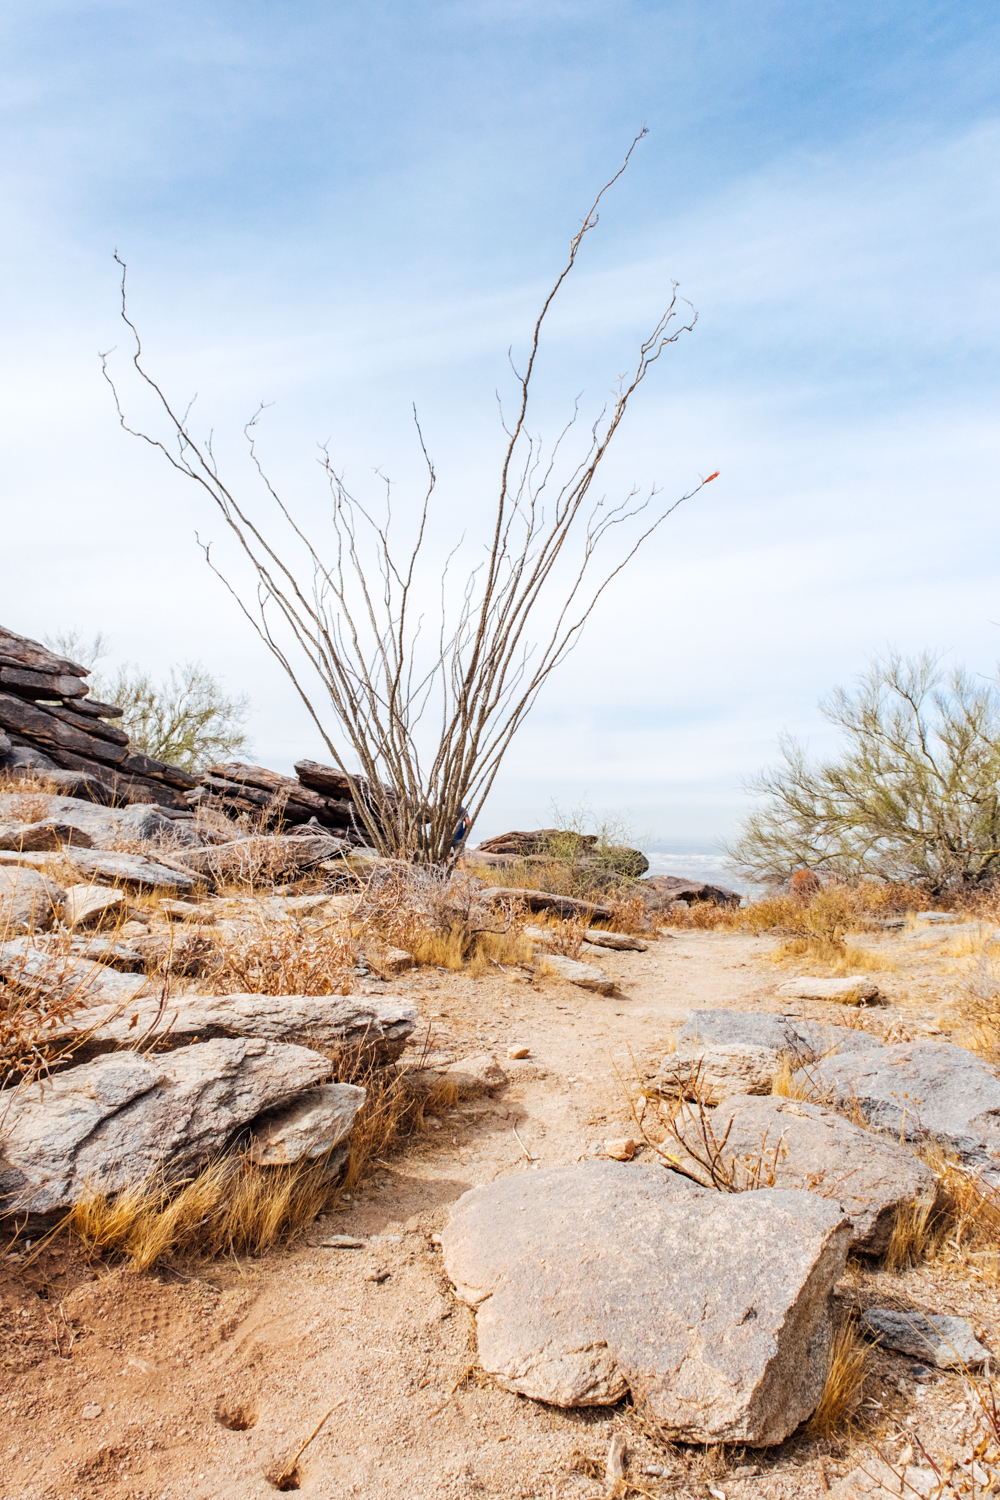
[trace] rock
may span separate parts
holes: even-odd
[[[676,1037],[678,1047],[706,1044],[740,1044],[770,1049],[779,1055],[785,1053],[806,1063],[830,1053],[879,1051],[882,1045],[861,1029],[805,1021],[779,1014],[744,1012],[716,1009],[704,1010],[692,1009]]]
[[[881,997],[877,984],[865,975],[854,975],[838,979],[803,977],[783,983],[776,992],[778,996],[799,999],[827,1000],[850,1005],[869,1004],[878,1001]]]
[[[630,1138],[613,1138],[603,1141],[604,1151],[607,1157],[619,1161],[631,1161],[635,1154],[638,1144]]]
[[[263,874],[267,880],[310,868],[350,850],[350,845],[342,839],[321,832],[299,836],[283,835],[266,835],[205,847],[186,848],[178,852],[177,858],[189,870],[217,881],[229,879],[255,881]]]
[[[830,1488],[831,1500],[899,1500],[900,1495],[925,1500],[940,1494],[939,1481],[933,1470],[927,1467],[900,1464],[894,1469],[876,1454],[868,1458],[863,1465],[856,1468]]]
[[[148,970],[163,974],[167,973],[195,978],[202,977],[215,967],[214,936],[182,929],[177,936],[174,931],[154,932],[135,937],[131,940]]]
[[[661,1167],[592,1160],[570,1167],[527,1172],[471,1190],[454,1204],[443,1240],[445,1266],[461,1299],[476,1309],[480,1361],[505,1389],[564,1407],[616,1404],[629,1390],[644,1398],[665,1436],[680,1442],[777,1445],[813,1412],[823,1391],[830,1340],[829,1296],[844,1267],[851,1228],[838,1206],[807,1193],[771,1189],[732,1195],[701,1189]]]
[[[519,1060],[524,1059],[530,1056],[530,1048],[526,1046],[516,1045],[507,1048],[507,1058],[514,1060]]]
[[[89,1403],[84,1405],[81,1411],[81,1418],[86,1421],[90,1421],[95,1420],[101,1416],[103,1412],[103,1406],[93,1403]]]
[[[172,899],[161,899],[158,908],[161,914],[173,920],[182,921],[194,921],[204,924],[213,924],[216,919],[214,910],[207,905]]]
[[[410,970],[415,966],[413,956],[404,950],[392,947],[383,954],[378,966],[383,972],[395,974]]]
[[[566,918],[611,918],[611,908],[600,904],[581,901],[571,898],[541,891],[501,887],[487,887],[480,892],[481,898],[488,903],[509,902],[522,905],[533,911],[553,911]]]
[[[739,906],[742,899],[741,895],[729,889],[704,882],[673,876],[656,876],[641,881],[636,888],[650,911],[667,911],[673,903],[682,900],[689,903],[702,901],[721,906]]]
[[[922,923],[931,924],[947,924],[960,923],[964,920],[959,914],[930,910],[926,911],[913,913],[915,920]]]
[[[145,975],[126,975],[104,965],[72,954],[53,953],[26,935],[0,945],[0,974],[7,983],[30,997],[37,996],[49,1007],[58,1000],[64,1005],[71,1003],[74,1011],[103,1004],[116,1008],[135,1000],[149,989],[150,982]],[[46,1028],[46,1036],[54,1039],[79,1027]]]
[[[599,929],[587,929],[584,934],[584,939],[592,945],[618,951],[635,951],[644,952],[648,950],[648,944],[636,937],[630,935],[610,932]]]
[[[0,822],[0,850],[20,850],[30,852],[60,850],[64,845],[74,844],[79,848],[90,848],[92,843],[90,837],[68,823],[48,819],[32,823]]]
[[[123,1050],[68,1070],[18,1092],[7,1107],[0,1173],[0,1205],[8,1212],[45,1216],[65,1211],[90,1192],[112,1194],[161,1172],[170,1180],[190,1173],[225,1147],[238,1130],[266,1110],[278,1106],[318,1083],[329,1070],[329,1060],[305,1048],[252,1040],[216,1040],[153,1057]]]
[[[962,1318],[874,1308],[862,1313],[859,1326],[865,1334],[884,1347],[907,1354],[943,1369],[957,1368],[978,1369],[990,1356],[989,1352],[976,1338],[970,1322]]]
[[[597,843],[597,835],[576,834],[554,828],[529,831],[511,831],[483,842],[471,853],[473,857],[483,854],[507,856],[510,861],[529,856],[548,855],[556,842],[560,848],[574,848],[580,853],[585,853],[594,849]]]
[[[731,1094],[770,1095],[774,1076],[780,1067],[782,1054],[769,1048],[734,1043],[700,1047],[679,1045],[676,1051],[665,1057],[658,1072],[652,1079],[651,1087],[658,1093],[667,1097],[693,1098],[697,1095],[707,1104],[714,1104]]]
[[[186,995],[172,999],[161,1015],[158,999],[145,1001],[117,1015],[115,1007],[95,1007],[71,1017],[71,1022],[51,1032],[54,1040],[83,1031],[92,1032],[82,1056],[94,1056],[141,1037],[157,1041],[159,1046],[188,1046],[193,1039],[254,1038],[277,1042],[289,1042],[361,1052],[382,1064],[396,1060],[417,1025],[418,1013],[415,1006],[383,997],[262,995],[253,993],[215,996]]]
[[[593,965],[583,963],[563,955],[547,953],[542,958],[548,971],[561,979],[605,996],[612,994],[615,988],[615,981],[602,970]]]
[[[115,849],[123,839],[152,840],[166,839],[171,842],[195,842],[196,836],[183,820],[168,816],[161,807],[153,804],[132,804],[124,807],[100,806],[90,801],[70,796],[52,795],[46,797],[47,807],[44,822],[69,830],[62,842],[81,848]],[[4,821],[16,799],[10,796],[0,796],[0,821]]]
[[[627,1454],[625,1438],[619,1433],[615,1433],[611,1439],[605,1466],[605,1479],[609,1484],[614,1485],[625,1479]]]
[[[438,1076],[444,1081],[454,1084],[460,1096],[470,1096],[492,1091],[507,1082],[507,1076],[492,1054],[484,1054],[456,1062],[444,1068]]]
[[[319,1242],[319,1248],[347,1249],[362,1248],[367,1244],[364,1239],[343,1235],[333,1235]]]
[[[249,1156],[260,1165],[286,1165],[304,1158],[316,1158],[333,1149],[350,1133],[356,1115],[366,1097],[365,1089],[342,1083],[324,1085],[299,1096],[290,1103],[260,1115],[252,1122]]]
[[[762,1181],[779,1188],[801,1188],[837,1202],[853,1224],[852,1248],[867,1254],[882,1254],[889,1245],[898,1209],[909,1204],[932,1207],[939,1191],[934,1173],[907,1148],[876,1136],[818,1105],[788,1098],[735,1096],[726,1098],[712,1118],[712,1129],[718,1141],[726,1137],[724,1156],[752,1172],[762,1155],[767,1166]]]
[[[125,909],[125,898],[120,890],[81,884],[68,887],[62,905],[63,922],[71,928],[87,925],[96,925],[106,914],[121,918]]]
[[[64,892],[56,885],[34,869],[17,866],[0,868],[0,934],[48,929],[52,925],[56,912],[56,903],[62,900]]]
[[[994,1068],[961,1047],[937,1041],[903,1043],[862,1053],[847,1053],[823,1058],[810,1067],[807,1079],[820,1091],[829,1090],[837,1103],[859,1110],[871,1126],[898,1139],[934,1140],[953,1152],[989,1186],[1000,1187],[1000,1081]]]
[[[66,852],[66,859],[82,873],[147,889],[165,889],[188,890],[196,883],[191,876],[142,856],[100,851],[78,851],[74,849]]]

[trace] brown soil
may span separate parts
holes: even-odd
[[[609,953],[599,962],[619,983],[619,994],[608,999],[547,979],[539,984],[423,972],[411,989],[438,1049],[450,1058],[495,1051],[511,1078],[493,1097],[468,1100],[386,1162],[352,1199],[312,1227],[295,1248],[249,1263],[184,1264],[143,1276],[84,1258],[68,1243],[0,1263],[0,1500],[266,1500],[283,1470],[293,1471],[281,1486],[329,1500],[342,1496],[448,1500],[452,1497],[583,1497],[604,1494],[603,1459],[615,1431],[627,1438],[633,1493],[780,1497],[820,1495],[879,1436],[918,1435],[931,1451],[960,1455],[976,1416],[965,1379],[940,1373],[919,1384],[903,1356],[874,1355],[854,1437],[820,1445],[800,1434],[772,1453],[726,1453],[658,1448],[630,1408],[563,1411],[503,1392],[477,1370],[474,1319],[452,1296],[433,1237],[445,1224],[450,1204],[469,1187],[503,1175],[577,1160],[596,1142],[632,1133],[622,1078],[657,1064],[690,1006],[775,1010],[828,1021],[846,1018],[834,1004],[774,1002],[775,987],[796,971],[767,962],[774,940],[683,930],[641,954]],[[956,1016],[958,957],[953,935],[936,931],[925,938],[896,935],[867,940],[899,966],[876,975],[893,1003],[865,1017],[865,1024],[907,1035],[947,1033]],[[900,1275],[851,1268],[839,1291],[846,1305],[890,1305],[966,1315],[989,1347],[1000,1351],[995,1277],[958,1262],[938,1261]],[[321,1242],[336,1233],[365,1240],[361,1249],[325,1248]],[[529,1059],[507,1063],[511,1043],[530,1047]],[[579,1454],[599,1464],[601,1478],[589,1478]],[[295,1454],[325,1416],[325,1424],[296,1462]]]

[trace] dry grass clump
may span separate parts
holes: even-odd
[[[211,1258],[220,1254],[257,1255],[291,1238],[302,1225],[313,1220],[326,1204],[331,1188],[325,1157],[285,1167],[259,1167],[243,1153],[222,1154],[185,1183],[168,1187],[156,1178],[110,1197],[100,1194],[87,1195],[72,1209],[65,1222],[67,1231],[81,1240],[88,1253],[124,1255],[135,1270],[146,1270],[168,1255],[179,1254]]]
[[[379,942],[406,951],[420,964],[482,972],[492,965],[511,966],[531,961],[531,947],[523,932],[523,913],[514,901],[499,911],[482,899],[480,882],[464,872],[452,872],[440,868],[399,863],[380,868],[371,878],[356,907],[357,922]]]
[[[962,1012],[966,1025],[966,1033],[962,1038],[963,1044],[993,1065],[1000,1065],[1000,975],[996,953],[988,943],[982,943],[976,961],[962,986],[963,998]]]
[[[858,1335],[855,1320],[846,1320],[834,1329],[829,1352],[826,1377],[822,1397],[806,1428],[810,1436],[828,1440],[838,1434],[849,1421],[859,1402],[867,1373],[868,1361],[868,1347]]]
[[[349,928],[330,925],[307,929],[295,921],[268,922],[254,916],[244,930],[232,934],[211,936],[211,955],[205,965],[208,992],[215,994],[243,993],[321,995],[350,992],[352,972],[358,957],[358,941]]]
[[[890,971],[897,968],[897,961],[891,957],[868,948],[861,948],[847,942],[840,933],[827,936],[807,936],[788,939],[766,956],[767,961],[778,964],[794,961],[803,962],[822,969],[825,974],[842,975],[855,974],[860,970]]]

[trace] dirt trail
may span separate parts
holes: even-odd
[[[499,1176],[546,1166],[576,1161],[597,1141],[630,1133],[628,1110],[619,1077],[658,1063],[689,1007],[774,1010],[826,1021],[837,1019],[835,1005],[775,1002],[775,989],[790,972],[764,960],[774,942],[735,935],[682,931],[639,954],[609,952],[600,964],[618,981],[619,993],[606,999],[551,980],[539,985],[438,974],[409,986],[437,1049],[454,1058],[494,1052],[511,1077],[506,1088],[463,1104],[386,1163],[343,1210],[322,1220],[296,1248],[249,1264],[219,1263],[143,1277],[100,1265],[89,1268],[71,1247],[56,1248],[23,1273],[9,1261],[2,1273],[3,1361],[0,1370],[0,1500],[262,1500],[323,1417],[327,1420],[296,1466],[295,1487],[308,1495],[449,1500],[451,1496],[582,1497],[600,1494],[604,1485],[569,1467],[575,1450],[602,1461],[612,1434],[629,1421],[626,1409],[562,1412],[501,1391],[476,1371],[473,1317],[453,1299],[433,1240],[461,1192]],[[930,944],[871,940],[902,955],[903,970],[880,976],[913,1032],[937,1027],[945,1000],[937,936]],[[823,1487],[814,1451],[792,1441],[774,1455],[749,1454],[724,1478],[726,1498],[819,1494]],[[651,1493],[705,1495],[712,1457],[678,1487],[653,1475],[637,1480]],[[629,1432],[634,1474],[665,1461],[652,1444]],[[323,1248],[332,1234],[363,1239],[361,1249]],[[510,1044],[530,1047],[528,1060],[507,1062]]]

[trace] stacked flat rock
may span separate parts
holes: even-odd
[[[542,829],[533,831],[511,831],[482,842],[474,852],[478,855],[488,855],[507,856],[513,859],[549,854],[554,840],[568,841],[568,834],[556,829]],[[584,854],[592,850],[597,842],[596,835],[575,835],[578,852]]]
[[[240,762],[225,762],[210,766],[198,779],[202,792],[228,813],[262,814],[273,824],[297,825],[316,823],[354,844],[367,844],[368,838],[354,795],[363,795],[366,782],[361,778],[352,779],[339,770],[304,759],[295,765],[297,777],[288,777],[265,768]]]
[[[196,780],[183,771],[130,750],[128,734],[106,721],[122,716],[120,707],[91,700],[85,680],[88,668],[57,656],[39,643],[0,627],[0,769],[22,767],[45,772],[50,778],[62,782],[68,794],[96,802],[139,801],[186,813],[190,811],[183,794],[196,786]]]

